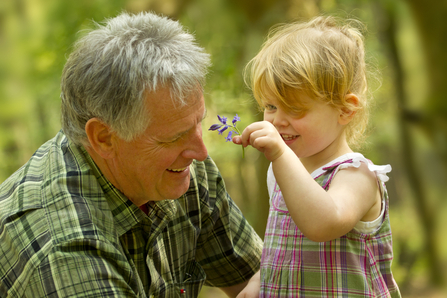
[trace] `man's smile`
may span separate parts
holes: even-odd
[[[185,167],[176,169],[167,169],[168,171],[173,172],[182,172],[186,170],[189,166]]]

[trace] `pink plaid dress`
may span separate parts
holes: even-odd
[[[260,297],[346,297],[352,298],[359,297],[402,297],[391,273],[391,265],[393,257],[391,232],[388,208],[388,198],[384,182],[388,180],[386,173],[391,171],[391,166],[377,166],[373,164],[358,153],[351,153],[340,157],[312,173],[315,180],[326,190],[330,187],[330,182],[339,169],[350,167],[359,167],[361,162],[368,164],[368,168],[376,173],[382,191],[383,201],[383,212],[373,227],[369,227],[370,231],[364,232],[370,223],[360,222],[355,228],[345,235],[332,241],[318,243],[307,239],[296,226],[289,214],[280,190],[275,181],[271,167],[268,174],[270,201],[269,217],[266,230],[261,265],[261,290]]]

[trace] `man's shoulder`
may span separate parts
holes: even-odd
[[[13,283],[16,279],[28,276],[53,252],[59,247],[68,247],[72,250],[81,247],[86,240],[95,243],[117,241],[114,232],[113,217],[96,178],[83,162],[75,147],[71,146],[66,138],[60,134],[40,147],[25,165],[0,185],[0,274],[4,279],[0,279],[0,283],[7,282]],[[6,272],[11,272],[12,276],[8,276]]]
[[[0,205],[5,204],[10,200],[18,201],[22,204],[36,206],[43,205],[42,201],[45,197],[44,195],[45,191],[54,187],[53,181],[59,177],[63,176],[67,176],[68,168],[70,157],[67,158],[69,145],[68,140],[61,131],[56,136],[39,147],[25,164],[4,181],[0,186]]]
[[[36,176],[39,176],[47,169],[46,164],[48,163],[50,155],[55,153],[55,148],[59,147],[64,141],[63,136],[60,131],[55,137],[49,140],[40,146],[32,155],[27,162],[23,165],[3,182],[0,186],[0,190],[5,189],[5,182],[17,181],[22,182],[24,176],[28,175],[36,180]],[[67,142],[69,141],[65,139]]]
[[[103,192],[94,175],[88,167],[87,163],[82,157],[79,149],[71,145],[63,133],[59,132],[55,137],[44,144],[35,152],[28,162],[24,165],[0,185],[0,223],[0,228],[5,228],[4,221],[28,223],[30,230],[35,230],[33,225],[45,221],[46,228],[51,232],[52,236],[63,240],[76,235],[68,236],[68,227],[82,226],[84,228],[88,226],[87,222],[96,216],[95,212],[108,212],[107,203],[103,201]]]
[[[17,203],[22,199],[27,198],[24,201],[19,203],[21,206],[26,208],[27,207],[22,205],[31,205],[35,207],[41,205],[41,192],[49,170],[48,164],[50,151],[52,151],[54,139],[48,141],[35,151],[28,161],[4,181],[0,186],[0,206],[8,205],[8,209],[0,208],[1,210],[10,212],[11,208],[8,203]]]

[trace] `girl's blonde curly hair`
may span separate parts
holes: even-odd
[[[331,16],[314,18],[308,22],[292,23],[278,26],[271,30],[259,53],[249,62],[245,70],[247,84],[251,87],[254,96],[261,108],[273,96],[276,102],[289,112],[306,110],[306,106],[293,94],[297,92],[304,92],[311,97],[326,102],[341,111],[347,110],[356,112],[352,120],[346,127],[347,142],[352,146],[358,146],[363,140],[368,121],[367,73],[365,60],[364,39],[361,29],[363,25],[357,20],[343,21]],[[359,100],[357,105],[345,100],[348,93],[355,94]]]

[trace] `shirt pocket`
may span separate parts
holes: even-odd
[[[178,297],[197,297],[201,289],[205,282],[206,278],[206,273],[197,261],[191,261],[185,266],[186,270],[183,274],[182,281],[174,283],[175,292],[179,293]]]

